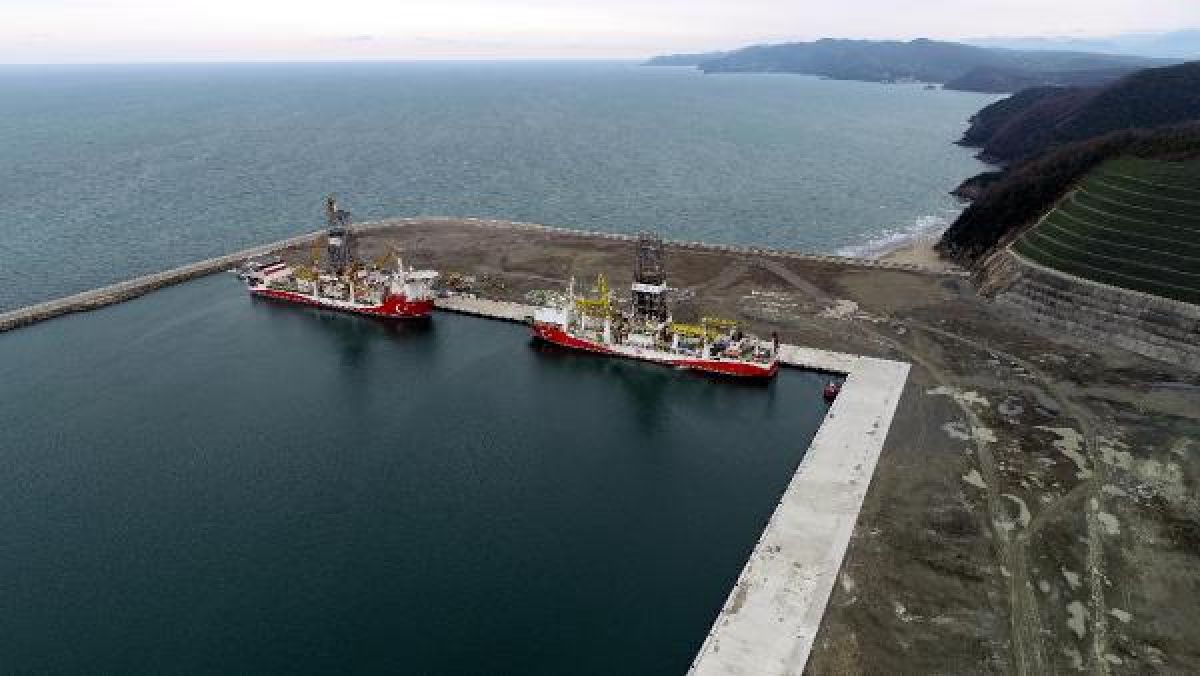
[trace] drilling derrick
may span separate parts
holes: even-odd
[[[668,316],[664,245],[661,237],[648,233],[642,233],[638,236],[632,292],[632,302],[634,314],[639,317],[656,321],[667,321]]]
[[[328,233],[328,242],[327,251],[329,266],[339,274],[343,274],[353,261],[352,242],[352,237],[350,229],[351,217],[350,212],[338,208],[336,197],[331,195],[326,198],[325,205]]]

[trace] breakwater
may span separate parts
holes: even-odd
[[[919,272],[956,277],[968,277],[969,273],[958,270],[947,270],[913,264],[844,256],[808,253],[776,248],[717,244],[695,241],[668,239],[664,238],[664,244],[670,248],[786,258],[873,269],[887,269]],[[355,226],[357,232],[379,232],[392,228],[418,224],[459,223],[487,227],[518,230],[527,230],[588,239],[603,239],[616,241],[637,242],[637,235],[583,230],[521,222],[472,218],[453,219],[445,218],[397,218],[359,224]]]
[[[0,332],[6,331],[71,313],[87,311],[138,297],[154,290],[232,268],[248,259],[310,244],[323,233],[313,232],[117,283],[107,286],[5,312],[0,315]],[[931,274],[960,277],[965,276],[965,272],[937,270],[916,265],[838,256],[805,253],[779,249],[713,244],[692,241],[666,240],[666,244],[671,248],[804,260],[854,267],[915,271]],[[357,233],[376,233],[417,225],[461,225],[502,229],[536,231],[583,239],[602,239],[634,242],[637,236],[623,234],[589,231],[527,223],[471,218],[402,218],[356,224],[354,228]]]
[[[0,314],[0,332],[6,331],[71,313],[87,311],[114,304],[137,297],[158,289],[232,268],[248,259],[273,253],[285,248],[311,243],[319,233],[310,233],[219,257],[205,260],[161,272],[143,276],[95,289],[21,308]]]

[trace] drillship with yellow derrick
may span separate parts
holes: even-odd
[[[668,306],[662,239],[646,234],[639,236],[630,312],[621,312],[616,307],[606,280],[602,275],[598,278],[594,297],[578,297],[575,292],[573,278],[563,301],[536,309],[531,330],[536,338],[560,346],[601,354],[642,360],[721,375],[756,378],[771,378],[778,372],[778,338],[766,341],[743,332],[735,321],[705,317],[697,325],[672,322]]]
[[[311,266],[291,266],[281,260],[250,262],[240,271],[250,293],[259,297],[390,319],[411,319],[428,318],[433,311],[436,294],[432,287],[439,275],[436,271],[405,268],[399,256],[392,252],[369,265],[362,264],[353,255],[349,213],[337,208],[336,200],[331,196],[326,201],[328,225],[326,262],[322,264],[319,249],[315,247]]]

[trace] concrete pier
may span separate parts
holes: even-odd
[[[532,316],[535,308],[532,306],[511,302],[491,300],[468,296],[452,296],[435,299],[435,307],[440,310],[486,318],[515,322],[524,322]]]
[[[779,349],[779,361],[785,365],[799,368],[841,374],[849,374],[857,370],[862,364],[863,357],[849,354],[793,345],[782,344]]]
[[[805,355],[803,364],[829,369],[839,364],[852,364],[843,387],[790,483],[692,665],[690,673],[697,676],[723,674],[769,675],[800,674],[804,669],[907,378],[909,364],[814,350],[783,346],[784,350]]]

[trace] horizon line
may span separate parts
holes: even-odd
[[[156,59],[132,61],[67,61],[45,62],[0,62],[0,67],[73,66],[124,66],[147,65],[307,65],[330,64],[375,63],[385,64],[412,63],[485,63],[508,62],[637,62],[649,60],[658,54],[653,56],[633,57],[474,57],[348,58],[342,59],[230,59],[226,60]]]

